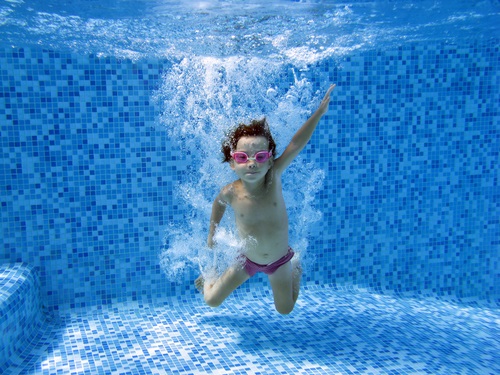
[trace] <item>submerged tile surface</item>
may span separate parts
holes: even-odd
[[[199,295],[182,300],[169,300],[157,305],[122,304],[111,307],[84,311],[70,310],[48,323],[45,331],[22,356],[14,359],[9,371],[15,374],[280,374],[500,374],[500,311],[493,309],[460,306],[437,300],[400,299],[385,295],[377,295],[358,290],[341,290],[329,287],[310,287],[303,291],[295,310],[288,316],[282,316],[273,310],[272,298],[266,290],[241,291],[229,298],[220,309],[212,309],[204,305]]]

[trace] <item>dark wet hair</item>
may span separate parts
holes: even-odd
[[[266,118],[259,120],[254,120],[248,125],[242,123],[227,133],[222,145],[222,152],[224,156],[223,162],[229,162],[231,159],[231,152],[236,149],[239,138],[246,136],[263,136],[268,140],[269,146],[269,151],[272,151],[273,157],[276,157],[276,145],[269,128]]]

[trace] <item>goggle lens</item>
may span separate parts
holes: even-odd
[[[263,163],[267,161],[272,155],[273,154],[269,151],[260,151],[256,153],[254,158],[250,158],[245,152],[236,152],[232,153],[232,156],[235,161],[239,164],[243,164],[247,162],[249,160],[254,160],[259,163]]]
[[[255,154],[255,160],[259,163],[263,163],[267,161],[271,156],[271,153],[266,151],[262,151]]]

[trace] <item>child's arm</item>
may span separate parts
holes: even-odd
[[[275,167],[278,172],[282,172],[290,164],[306,145],[310,139],[318,123],[323,115],[328,111],[328,107],[330,100],[330,94],[336,85],[332,84],[327,91],[318,108],[306,122],[301,127],[296,133],[283,153],[275,162]]]
[[[216,198],[213,203],[210,221],[209,233],[207,241],[208,248],[213,248],[214,244],[213,236],[214,236],[217,228],[225,212],[227,204],[224,197],[222,190],[221,192]]]

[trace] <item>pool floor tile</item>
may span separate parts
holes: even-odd
[[[289,316],[282,316],[274,311],[271,295],[267,292],[237,293],[229,298],[223,306],[217,309],[207,307],[199,295],[183,301],[171,299],[152,305],[126,303],[83,311],[70,310],[47,322],[45,332],[20,356],[14,359],[6,374],[274,374],[500,374],[500,311],[495,309],[466,307],[439,300],[401,299],[386,295],[377,295],[360,290],[356,291],[314,286],[303,290],[295,309]]]

